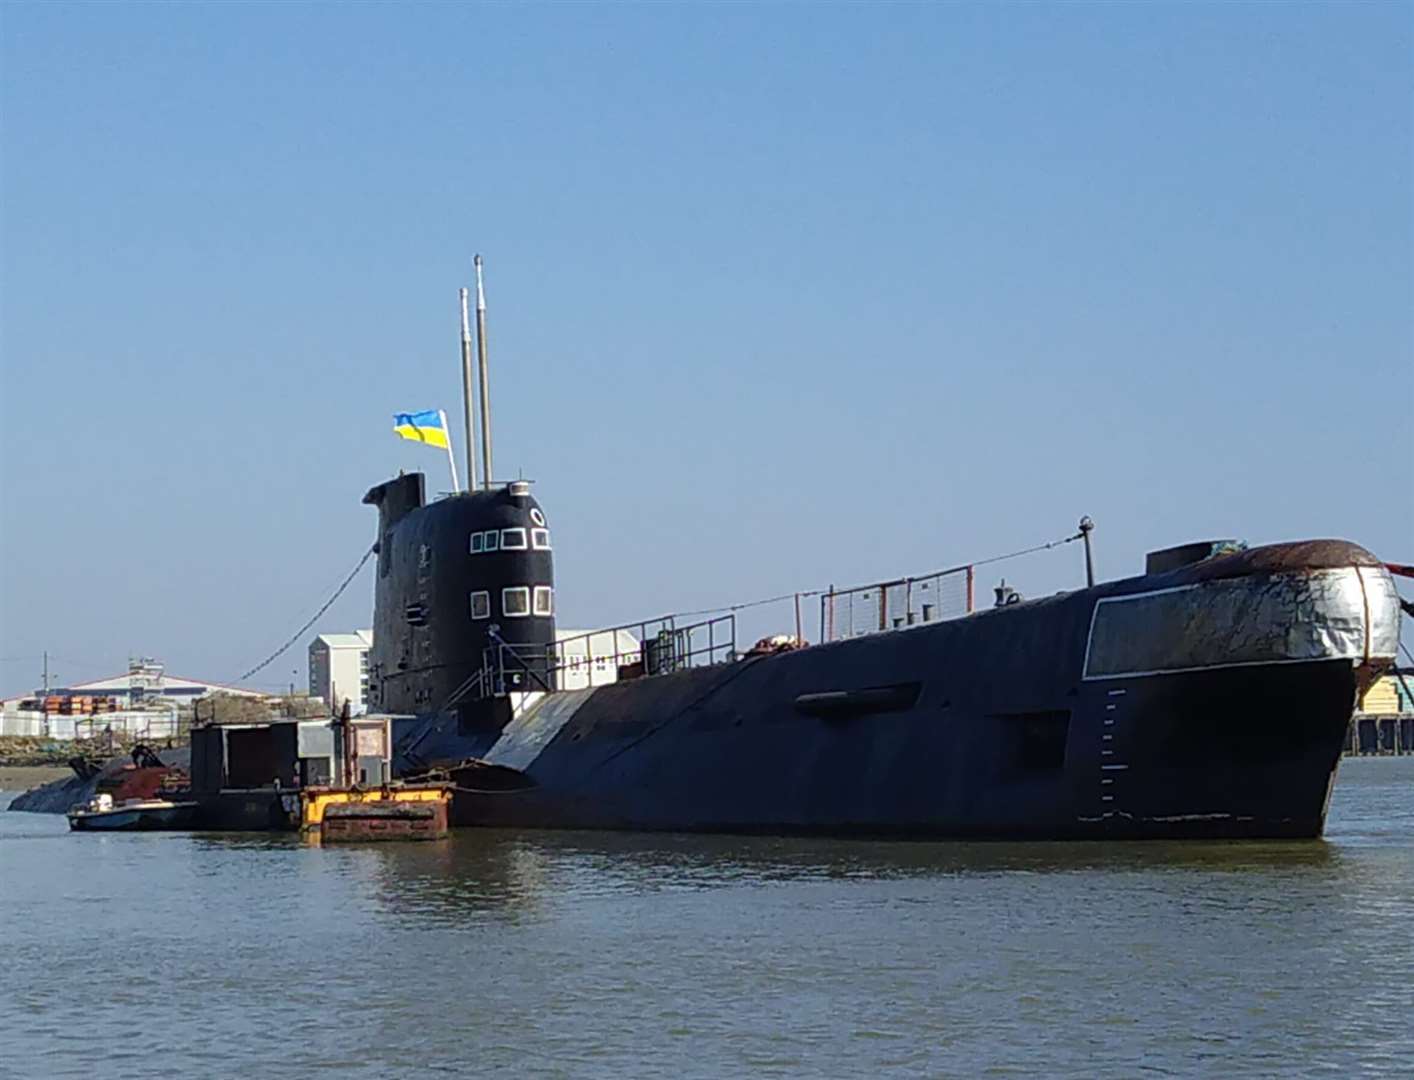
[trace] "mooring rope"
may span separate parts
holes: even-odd
[[[366,551],[358,563],[339,586],[334,593],[307,622],[300,627],[283,645],[268,657],[240,677],[237,682],[245,681],[277,659],[299,640],[303,635],[333,604],[352,582],[359,572],[376,550],[376,544]]]

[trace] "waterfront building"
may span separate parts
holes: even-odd
[[[308,646],[309,694],[327,703],[333,711],[338,711],[345,699],[349,701],[354,716],[365,713],[368,687],[368,655],[373,643],[373,631],[368,629],[347,633],[319,634]]]
[[[576,690],[605,685],[618,681],[620,667],[641,662],[641,649],[639,639],[628,630],[622,628],[596,631],[565,629],[556,627],[557,672],[554,685],[556,690]]]
[[[1380,754],[1414,754],[1414,667],[1395,668],[1377,679],[1361,694],[1348,731],[1346,752],[1355,755]]]
[[[217,694],[254,699],[264,698],[265,694],[209,681],[168,675],[163,664],[151,657],[133,657],[126,673],[89,681],[38,689],[31,693],[0,702],[0,734],[46,737],[58,740],[93,737],[108,731],[152,739],[178,736],[180,711],[195,701]]]
[[[1361,696],[1357,712],[1370,715],[1414,714],[1414,668],[1405,668],[1382,676],[1371,684]]]

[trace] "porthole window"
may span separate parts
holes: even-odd
[[[550,550],[551,546],[550,539],[550,535],[548,529],[542,528],[536,528],[531,530],[531,535],[532,547],[537,550]]]
[[[490,599],[488,591],[482,590],[470,592],[470,612],[472,620],[480,620],[489,618],[490,612]]]
[[[530,590],[528,586],[505,587],[502,591],[502,615],[508,617],[524,617],[530,615]]]
[[[534,605],[533,613],[537,616],[553,616],[553,589],[549,586],[535,586],[533,595]]]
[[[498,550],[500,535],[498,530],[489,530],[484,535],[484,546],[483,550],[488,553]]]
[[[484,537],[481,532],[477,532],[470,535],[470,554],[477,554],[482,553],[484,549]]]
[[[527,546],[526,530],[522,528],[508,528],[501,530],[500,541],[502,550],[525,550]]]
[[[529,511],[532,522],[537,526],[544,527],[546,524],[546,520],[542,512],[539,508],[533,508]]]

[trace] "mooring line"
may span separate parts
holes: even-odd
[[[315,614],[291,636],[289,640],[275,652],[235,681],[243,682],[260,671],[278,658],[300,639],[303,635],[332,605],[346,589],[376,550],[376,543],[366,551],[358,563],[333,594]]]

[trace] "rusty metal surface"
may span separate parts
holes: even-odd
[[[1166,576],[1176,581],[1201,581],[1256,574],[1306,570],[1334,569],[1344,567],[1383,567],[1381,561],[1361,546],[1348,541],[1336,539],[1321,539],[1273,544],[1219,556],[1183,567]]]
[[[326,808],[320,832],[323,842],[338,842],[439,839],[447,835],[449,826],[448,799],[435,801],[415,802],[380,801],[337,804]]]
[[[185,773],[178,769],[170,769],[164,765],[138,767],[127,763],[117,771],[105,775],[97,781],[95,791],[112,794],[115,802],[132,799],[154,799],[160,791],[176,787],[185,779]]]

